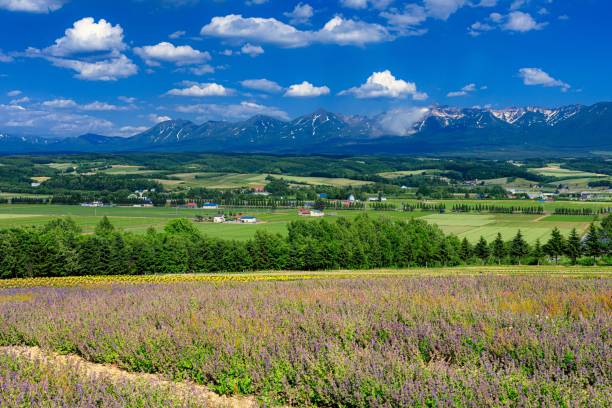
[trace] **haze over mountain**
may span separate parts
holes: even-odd
[[[240,122],[209,121],[199,125],[187,120],[171,120],[160,123],[146,131],[127,138],[88,134],[66,139],[18,136],[0,133],[0,153],[101,152],[175,152],[179,151],[200,152],[318,153],[341,154],[349,153],[372,154],[388,153],[399,154],[439,154],[485,152],[510,152],[527,154],[537,148],[541,153],[566,151],[586,153],[590,151],[612,149],[612,102],[602,102],[591,106],[571,105],[557,108],[519,107],[504,109],[478,108],[459,108],[444,106],[389,111],[373,117],[341,115],[322,110],[286,122],[269,116],[259,115]]]

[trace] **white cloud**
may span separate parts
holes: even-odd
[[[414,27],[419,25],[426,21],[427,17],[427,13],[424,7],[414,4],[407,4],[403,10],[392,9],[381,13],[381,17],[385,18],[390,25],[397,27]]]
[[[4,10],[14,11],[36,13],[47,13],[55,11],[61,8],[67,1],[65,0],[0,0],[0,9],[6,9]]]
[[[413,100],[423,100],[427,98],[427,94],[417,91],[417,87],[415,83],[405,81],[400,79],[396,79],[389,70],[379,72],[375,72],[369,77],[365,83],[358,87],[354,87],[341,92],[340,95],[352,95],[360,99],[371,98],[404,98],[411,95]]]
[[[187,113],[192,113],[199,114],[198,120],[202,121],[211,120],[229,120],[231,121],[248,119],[256,115],[264,115],[273,117],[282,120],[288,120],[290,115],[278,108],[262,105],[252,102],[243,101],[239,104],[222,105],[216,104],[204,104],[180,106],[176,108],[176,112]]]
[[[120,128],[119,127],[117,134],[119,136],[131,136],[144,132],[150,128],[146,126],[124,126]]]
[[[151,122],[157,124],[168,121],[172,120],[171,117],[164,115],[162,115],[150,114],[148,117]]]
[[[126,103],[131,104],[135,103],[137,100],[138,99],[134,97],[124,96],[118,96],[117,99],[121,101]]]
[[[209,64],[205,64],[200,66],[190,68],[190,72],[195,75],[200,76],[210,74],[215,72],[215,68]]]
[[[308,23],[314,14],[314,10],[312,6],[308,4],[304,3],[298,3],[293,10],[294,11],[283,13],[286,17],[290,18],[290,23],[295,25],[296,24],[304,24]]]
[[[10,104],[13,105],[20,105],[31,102],[30,101],[30,98],[26,96],[23,96],[23,97],[16,99],[10,101]]]
[[[554,78],[540,68],[520,68],[519,73],[520,77],[523,79],[523,83],[528,86],[560,87],[563,92],[570,90],[571,86],[565,82]]]
[[[122,106],[111,104],[104,102],[96,101],[79,107],[81,110],[88,111],[121,111],[128,110],[131,108],[128,106]]]
[[[429,15],[437,19],[446,20],[459,9],[467,4],[466,0],[424,0],[424,3]]]
[[[197,97],[227,96],[232,95],[233,91],[227,88],[222,85],[214,83],[196,83],[182,89],[173,89],[167,92],[170,95],[178,96]]]
[[[89,133],[106,133],[111,132],[115,129],[113,123],[107,120],[93,117],[88,115],[53,111],[48,110],[44,107],[28,108],[18,105],[0,105],[0,121],[3,125],[5,129],[16,128],[27,128],[27,132],[32,133],[41,133],[68,136]]]
[[[201,63],[210,60],[212,56],[207,52],[203,52],[195,49],[188,45],[176,46],[168,42],[162,42],[156,45],[139,47],[134,48],[134,52],[142,58],[148,66],[159,66],[161,62],[169,62],[174,63],[177,65],[188,65]]]
[[[78,60],[54,58],[48,58],[55,66],[74,70],[77,74],[74,76],[79,79],[88,80],[113,81],[135,75],[138,71],[138,67],[128,58],[124,55],[120,54],[119,56],[106,60],[91,62]]]
[[[241,85],[246,88],[265,92],[272,93],[280,93],[283,89],[279,84],[273,81],[266,79],[251,79],[247,80],[241,81]]]
[[[0,48],[0,63],[9,63],[14,61],[14,59],[12,56],[5,54]]]
[[[114,26],[102,18],[96,23],[93,17],[87,17],[75,22],[72,28],[67,29],[64,36],[54,41],[56,43],[44,50],[45,52],[54,56],[65,56],[77,53],[84,53],[106,51],[121,51],[127,48],[123,41],[123,28],[118,24]]]
[[[118,105],[112,104],[105,102],[96,101],[82,105],[79,104],[71,99],[67,99],[59,98],[57,99],[49,100],[41,103],[41,106],[48,108],[55,109],[64,109],[71,108],[78,109],[84,111],[123,111],[133,109],[134,107],[129,105],[125,106]],[[135,99],[127,98],[133,101]]]
[[[506,23],[503,25],[503,29],[511,31],[524,32],[535,30],[539,30],[543,28],[547,23],[538,23],[530,14],[519,11],[514,11],[508,14]]]
[[[429,112],[429,108],[407,107],[409,108],[400,108],[391,110],[382,115],[379,119],[379,124],[384,132],[389,135],[403,136],[407,136],[415,133],[414,126],[425,118]]]
[[[242,45],[241,51],[242,53],[254,58],[265,53],[264,49],[260,46],[256,46],[249,43],[248,43],[243,46]]]
[[[469,94],[470,93],[475,92],[477,88],[475,83],[471,83],[469,84],[468,84],[463,87],[458,91],[449,92],[446,97],[456,97],[465,96]],[[486,89],[485,87],[481,87],[481,89]]]
[[[52,108],[72,108],[77,106],[77,104],[74,100],[68,99],[53,99],[55,100],[44,101],[41,106]]]
[[[365,9],[371,7],[378,9],[383,9],[389,6],[394,0],[340,0],[341,5],[348,8],[357,9]]]
[[[186,31],[185,31],[179,30],[181,31],[176,31],[172,33],[168,36],[171,39],[177,39],[184,36],[186,33]]]
[[[330,93],[330,89],[326,86],[317,87],[310,83],[305,81],[300,84],[291,85],[285,93],[284,96],[289,97],[316,97],[324,95],[328,95]]]
[[[7,94],[8,97],[14,97],[18,96],[22,94],[22,91],[18,90],[11,90],[13,91],[9,91]]]
[[[348,19],[337,16],[328,21],[323,28],[317,31],[301,31],[292,26],[279,21],[273,18],[245,18],[240,15],[228,15],[223,17],[214,17],[209,24],[202,28],[201,33],[203,35],[235,40],[244,42],[249,41],[274,44],[283,47],[303,47],[315,43],[321,43],[362,46],[369,43],[376,43],[390,40],[393,38],[384,26]]]
[[[486,22],[474,22],[468,29],[468,33],[474,37],[478,36],[484,32],[493,30],[497,28],[507,31],[522,32],[522,33],[542,29],[548,24],[546,23],[537,22],[530,14],[519,11],[513,11],[506,15],[495,12],[490,14]]]

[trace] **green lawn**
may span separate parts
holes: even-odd
[[[89,208],[77,206],[45,205],[0,205],[0,228],[36,225],[43,225],[53,218],[71,216],[86,233],[91,233],[102,216],[107,216],[116,227],[128,231],[141,233],[150,227],[161,229],[172,219],[177,218],[195,219],[196,215],[210,216],[216,214],[217,210],[158,208]],[[379,212],[369,210],[368,215],[375,217],[386,217],[392,219],[408,219],[418,217],[437,225],[444,231],[475,242],[482,236],[489,240],[494,238],[499,231],[506,239],[510,239],[520,229],[530,243],[538,239],[546,240],[554,227],[558,227],[565,235],[574,227],[583,233],[594,217],[570,216],[550,216],[511,214],[443,214],[419,212]],[[274,233],[286,234],[288,223],[299,219],[314,220],[310,218],[299,217],[296,210],[286,210],[241,209],[224,211],[258,216],[259,223],[254,225],[232,224],[193,223],[198,229],[211,236],[229,239],[250,239],[259,229]],[[361,211],[328,211],[325,219],[332,222],[342,217],[354,217],[362,213]]]

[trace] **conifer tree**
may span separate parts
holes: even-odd
[[[529,254],[529,245],[524,239],[521,231],[519,230],[514,238],[511,243],[509,251],[512,258],[520,264],[522,259]]]
[[[589,228],[584,241],[585,253],[586,255],[594,258],[598,257],[601,253],[602,246],[600,239],[600,234],[599,230],[596,225],[592,223]]]
[[[582,255],[582,245],[580,237],[575,228],[574,228],[568,237],[567,242],[565,248],[565,254],[572,260],[572,264],[576,264],[577,259]]]
[[[501,262],[505,257],[507,252],[506,251],[505,243],[503,240],[501,233],[498,233],[496,238],[494,242],[492,244],[492,253],[493,257],[497,260],[498,264],[501,264]]]
[[[486,262],[490,256],[490,253],[488,244],[484,237],[481,236],[479,240],[474,249],[474,252],[475,256],[482,260],[484,262]]]
[[[565,240],[557,227],[555,227],[551,233],[551,237],[548,241],[544,246],[544,252],[552,258],[554,258],[556,263],[558,263],[559,257],[564,253],[565,247]]]

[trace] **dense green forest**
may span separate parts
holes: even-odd
[[[286,270],[365,269],[391,267],[434,266],[452,266],[464,264],[535,264],[564,261],[583,264],[612,263],[612,216],[606,217],[599,227],[593,224],[583,239],[574,231],[566,238],[555,228],[549,241],[530,246],[519,231],[511,241],[505,243],[500,234],[492,243],[481,238],[475,246],[452,235],[445,235],[438,227],[420,220],[394,221],[362,215],[353,220],[342,218],[335,222],[321,221],[317,222],[295,221],[289,225],[287,237],[259,231],[253,239],[245,242],[218,239],[202,235],[190,221],[182,219],[172,220],[161,233],[151,229],[145,234],[132,234],[116,230],[107,218],[103,218],[92,235],[83,235],[72,219],[57,219],[42,227],[15,228],[0,230],[0,278],[56,276],[232,272],[254,270]]]

